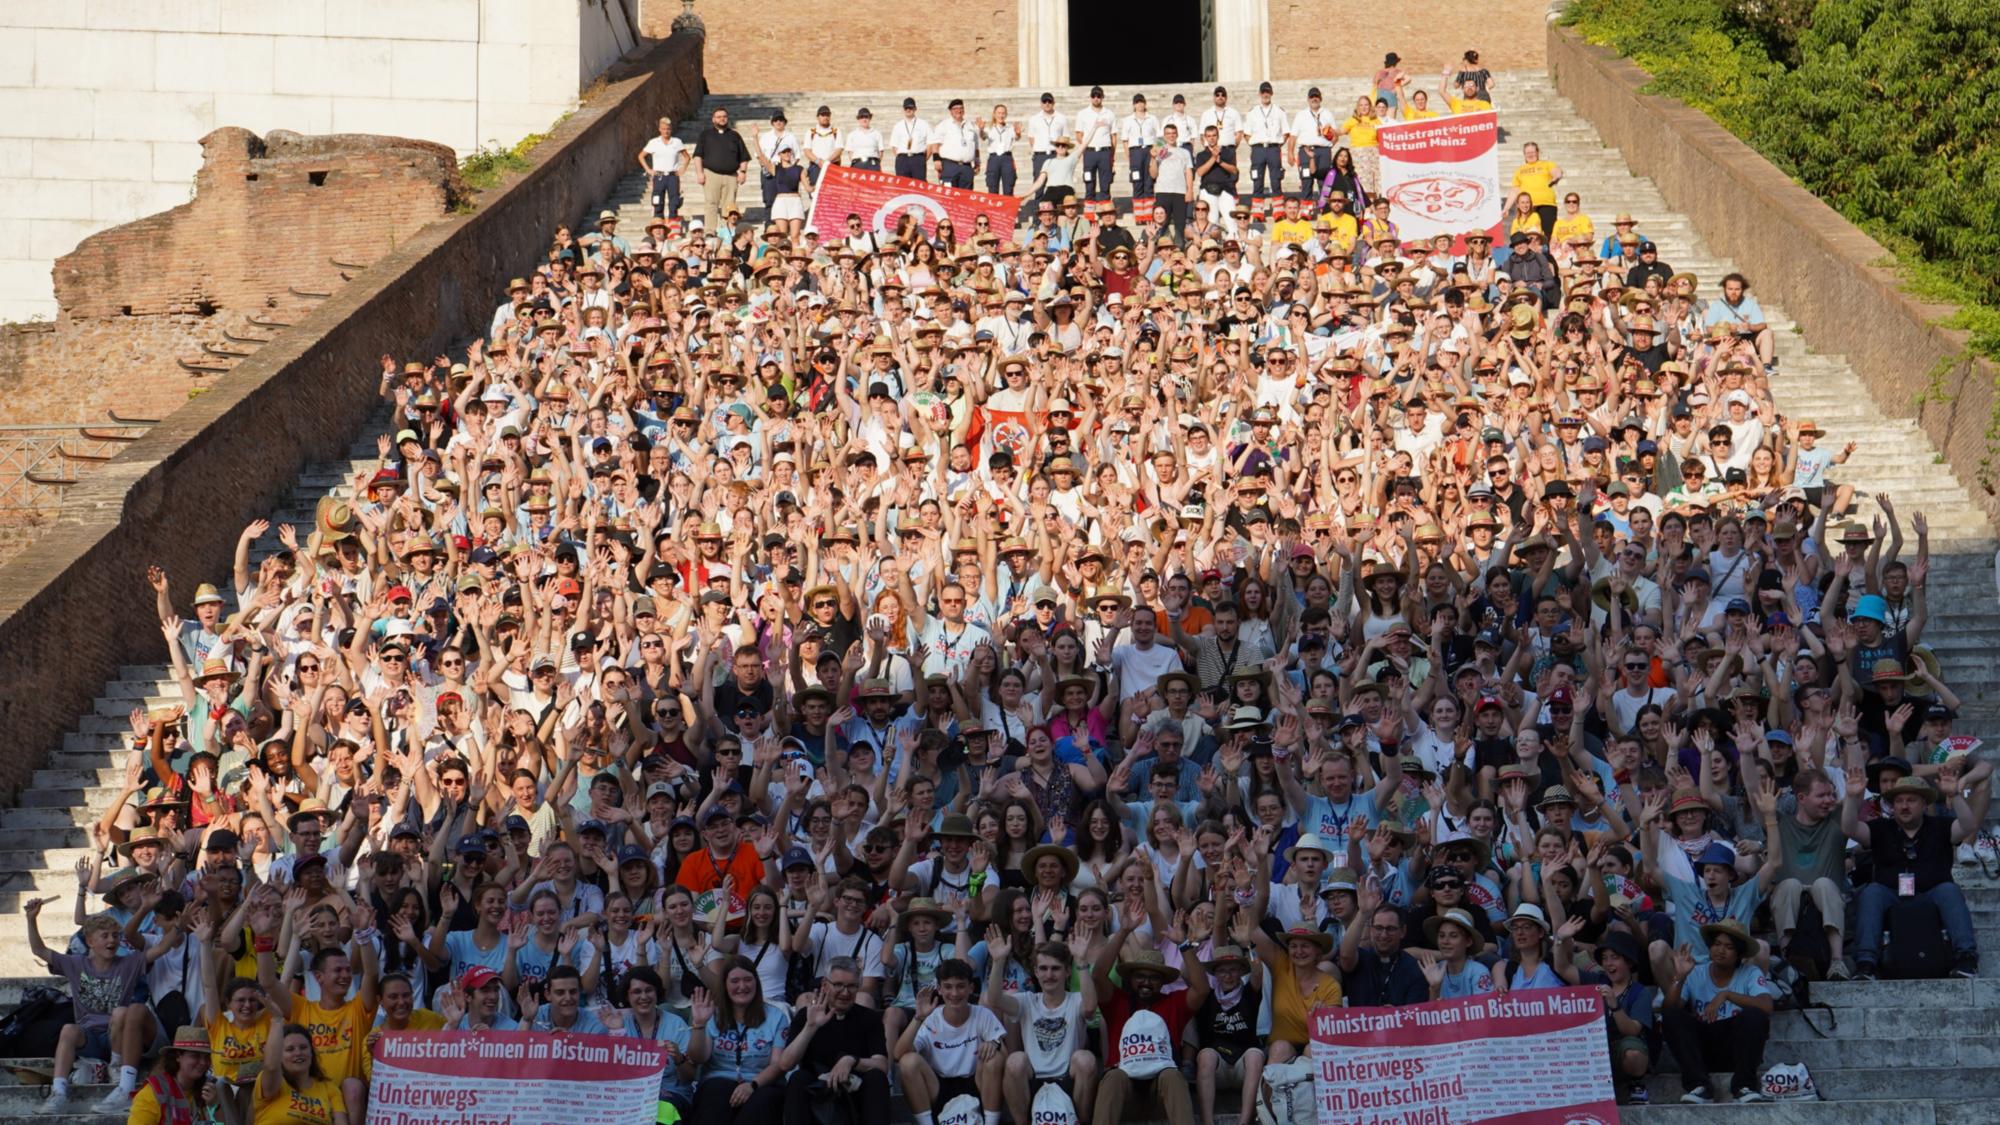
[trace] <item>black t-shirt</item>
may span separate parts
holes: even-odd
[[[699,160],[704,171],[720,174],[734,174],[751,159],[747,147],[740,134],[728,127],[718,130],[712,126],[700,133],[693,147],[695,157]]]
[[[1900,874],[1908,870],[1916,875],[1915,889],[1920,893],[1950,880],[1955,848],[1951,842],[1952,818],[1926,815],[1913,835],[1907,832],[1891,817],[1881,817],[1868,822],[1874,883],[1896,890]]]
[[[887,1053],[882,1012],[856,1004],[844,1014],[838,1015],[815,1033],[806,1047],[800,1064],[808,1074],[816,1075],[827,1072],[843,1057],[852,1056],[858,1060]],[[802,1007],[792,1020],[787,1038],[788,1042],[799,1037],[807,1026],[808,1018]]]
[[[1261,1000],[1258,990],[1246,985],[1236,1005],[1225,1010],[1212,992],[1196,1015],[1195,1020],[1198,1042],[1201,1047],[1215,1049],[1226,1061],[1235,1062],[1249,1049],[1263,1046],[1262,1038],[1257,1029]]]
[[[768,678],[760,680],[752,689],[742,689],[732,677],[714,690],[713,697],[716,715],[726,724],[732,723],[739,710],[747,707],[767,715],[774,705],[775,695],[774,688]]]

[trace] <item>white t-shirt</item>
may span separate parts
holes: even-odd
[[[1023,1047],[1035,1077],[1039,1079],[1061,1078],[1067,1074],[1072,1056],[1081,1046],[1083,1032],[1082,1009],[1082,993],[1066,992],[1061,1004],[1053,1008],[1048,1007],[1039,992],[1015,992],[1006,996],[1015,1006],[1015,1014],[1021,1026]]]
[[[1135,645],[1121,645],[1114,649],[1112,665],[1120,677],[1121,702],[1143,691],[1150,690],[1162,675],[1183,670],[1182,663],[1178,653],[1173,647],[1155,641],[1149,649],[1142,650]]]
[[[814,956],[818,972],[823,974],[828,963],[835,957],[854,957],[861,963],[863,979],[879,979],[884,975],[880,960],[882,939],[865,925],[857,935],[842,934],[832,922],[821,921],[813,923],[809,946]]]
[[[1004,1040],[1006,1031],[998,1015],[989,1009],[974,1005],[965,1024],[954,1026],[946,1020],[944,1006],[936,1008],[920,1027],[914,1038],[913,1047],[928,1062],[939,1077],[962,1078],[971,1076],[975,1071],[977,1050],[984,1042]]]
[[[680,171],[687,146],[678,138],[661,138],[655,135],[644,147],[641,154],[650,157],[650,166],[658,173],[676,173]]]

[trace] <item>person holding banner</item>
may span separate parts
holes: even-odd
[[[1308,1026],[1312,1012],[1319,1007],[1341,1007],[1343,989],[1330,961],[1334,946],[1332,935],[1301,923],[1281,932],[1282,946],[1265,933],[1252,910],[1237,910],[1231,934],[1238,944],[1253,950],[1270,974],[1272,1022],[1268,1046],[1268,1060],[1272,1063],[1285,1063],[1305,1053],[1309,1041]]]
[[[623,981],[624,1007],[611,1008],[604,1017],[607,1034],[658,1042],[667,1049],[669,1062],[662,1072],[658,1096],[660,1101],[668,1103],[683,1117],[690,1115],[693,1107],[691,1079],[694,1070],[687,1056],[693,1035],[689,1022],[659,1004],[665,993],[663,981],[650,966],[639,966],[627,973]],[[697,990],[705,1002],[706,991]]]

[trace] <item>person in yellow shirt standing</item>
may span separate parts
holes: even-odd
[[[1559,261],[1567,261],[1576,256],[1589,256],[1588,251],[1594,239],[1594,225],[1589,216],[1581,211],[1580,198],[1575,192],[1568,192],[1563,199],[1563,212],[1556,220],[1551,236],[1551,244],[1560,250]],[[1582,240],[1580,250],[1570,251],[1570,244],[1578,239]]]
[[[1448,76],[1440,89],[1451,114],[1458,114],[1484,111],[1493,109],[1492,102],[1479,96],[1478,84],[1475,80],[1467,79],[1462,84],[1459,95],[1454,95]]]
[[[1441,116],[1440,112],[1429,107],[1427,91],[1416,90],[1402,103],[1401,112],[1402,121],[1411,121],[1433,119]]]
[[[444,1016],[435,1011],[416,1007],[414,990],[410,978],[405,974],[397,972],[383,976],[378,990],[383,1020],[369,1032],[364,1041],[362,1055],[362,1078],[364,1083],[372,1081],[372,1046],[384,1031],[431,1031],[443,1029],[447,1022]]]
[[[1363,188],[1372,195],[1378,188],[1378,168],[1377,131],[1383,123],[1377,113],[1374,101],[1365,96],[1357,98],[1353,113],[1339,125],[1338,134],[1345,137],[1352,153]]]
[[[1564,177],[1561,168],[1552,162],[1542,159],[1538,144],[1529,142],[1523,145],[1523,162],[1513,173],[1511,183],[1512,188],[1528,195],[1535,212],[1540,220],[1545,239],[1555,243],[1554,230],[1557,219],[1557,209],[1554,188]]]
[[[361,966],[358,978],[348,951],[335,946],[320,949],[312,958],[310,969],[318,985],[319,1002],[309,1000],[304,990],[279,981],[275,970],[275,940],[269,915],[259,915],[255,934],[259,979],[273,1007],[284,1020],[308,1029],[315,1063],[335,1086],[336,1101],[353,1108],[357,1119],[364,1118],[367,1088],[363,1064],[366,1054],[366,1036],[373,1023],[378,1002],[378,972],[373,909],[364,904],[356,907],[352,949]],[[267,1073],[259,1078],[257,1125],[265,1125],[266,1088],[263,1079],[269,1075],[271,1048],[267,1049]],[[286,1081],[291,1082],[289,1046],[283,1050],[288,1066]]]

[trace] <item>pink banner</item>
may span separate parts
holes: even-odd
[[[976,215],[987,214],[990,228],[1003,239],[1011,239],[1022,200],[1016,197],[963,190],[894,175],[834,165],[826,168],[814,195],[810,226],[827,237],[844,230],[847,215],[858,214],[867,228],[876,231],[893,230],[898,219],[905,213],[915,214],[926,232],[934,234],[938,220],[949,216],[962,243],[970,240]]]
[[[656,1112],[660,1079],[669,1057],[661,1043],[626,1037],[545,1032],[383,1032],[374,1045],[368,1125],[544,1125],[652,1121]]]
[[[1435,1125],[1484,1122],[1508,1125],[1608,1125],[1618,1122],[1600,997],[1593,988],[1565,988],[1440,1001],[1400,1008],[1324,1008],[1314,1011],[1310,1030],[1320,1125]]]
[[[1463,250],[1463,235],[1480,230],[1499,238],[1506,199],[1498,171],[1497,116],[1492,110],[1383,126],[1377,132],[1379,191],[1391,204],[1391,218],[1405,243],[1442,234],[1453,235],[1455,249]]]

